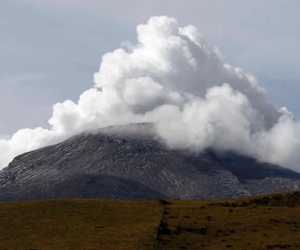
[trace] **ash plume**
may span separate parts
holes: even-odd
[[[15,156],[38,148],[56,143],[76,134],[102,127],[131,123],[150,122],[154,124],[156,134],[171,148],[189,150],[196,153],[208,148],[223,151],[232,151],[251,156],[260,161],[269,162],[300,171],[300,124],[295,122],[292,114],[285,108],[278,108],[268,102],[264,89],[259,86],[255,77],[239,68],[236,68],[224,63],[217,48],[207,44],[201,35],[194,26],[180,27],[176,19],[163,16],[150,18],[147,24],[141,24],[137,26],[138,43],[134,44],[126,43],[126,47],[120,48],[103,56],[99,71],[94,76],[94,87],[81,94],[77,103],[69,100],[62,103],[58,103],[53,106],[53,114],[49,121],[51,126],[49,130],[41,128],[19,130],[9,140],[0,139],[0,169],[6,166]]]

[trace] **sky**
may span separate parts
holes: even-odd
[[[300,108],[298,101],[300,90],[300,49],[299,14],[300,2],[296,0],[283,1],[277,0],[259,0],[249,1],[229,0],[225,1],[209,0],[201,1],[183,0],[147,0],[143,1],[133,0],[111,1],[91,0],[84,1],[74,0],[2,0],[0,4],[0,138],[9,138],[13,133],[22,128],[49,127],[48,120],[52,113],[52,106],[56,103],[69,99],[76,102],[83,91],[93,86],[93,74],[98,71],[102,55],[119,47],[127,41],[136,43],[136,25],[146,22],[151,16],[164,15],[176,18],[181,26],[191,24],[197,27],[209,43],[217,46],[221,52],[223,60],[256,76],[260,85],[266,89],[268,98],[275,106],[288,108],[295,116],[298,121],[300,117]]]

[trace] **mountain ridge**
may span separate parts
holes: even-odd
[[[207,150],[197,154],[191,154],[185,151],[169,149],[153,132],[151,124],[144,123],[142,124],[131,124],[118,127],[110,127],[74,136],[61,143],[43,148],[17,156],[9,165],[0,172],[0,201],[40,199],[77,198],[140,199],[168,198],[175,199],[204,199],[229,198],[294,190],[300,186],[300,173],[271,164],[258,162],[254,159],[246,156],[242,156],[232,152],[219,154],[212,150]]]

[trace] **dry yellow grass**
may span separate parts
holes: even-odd
[[[197,249],[208,250],[231,249],[241,250],[278,249],[300,249],[300,208],[299,204],[300,196],[300,192],[290,194],[285,194],[277,196],[268,196],[263,197],[221,201],[171,201],[167,208],[164,218],[164,222],[161,228],[160,241],[157,249]]]
[[[181,201],[177,200],[163,206],[164,201],[148,201],[142,202],[95,200],[61,200],[8,203],[0,204],[0,250],[8,250],[34,249],[45,250],[62,249],[66,250],[133,249],[190,249],[213,250],[231,249],[242,250],[279,249],[300,249],[300,192],[229,200],[209,201]]]
[[[56,250],[62,249],[64,250],[119,249],[152,249],[155,242],[157,230],[163,211],[163,206],[157,201],[138,202],[98,200],[54,200],[50,201],[40,201],[13,203],[6,203],[0,204],[0,249],[19,250],[23,249]]]

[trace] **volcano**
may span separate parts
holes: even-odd
[[[176,199],[205,199],[228,198],[295,190],[300,186],[300,174],[291,170],[271,164],[259,162],[252,158],[232,152],[219,152],[209,149],[196,154],[188,151],[178,150],[173,150],[166,146],[162,140],[155,135],[153,124],[143,123],[104,128],[75,136],[61,143],[43,148],[17,156],[9,165],[0,172],[0,201],[10,201],[71,198],[91,198],[140,200],[161,198]]]

